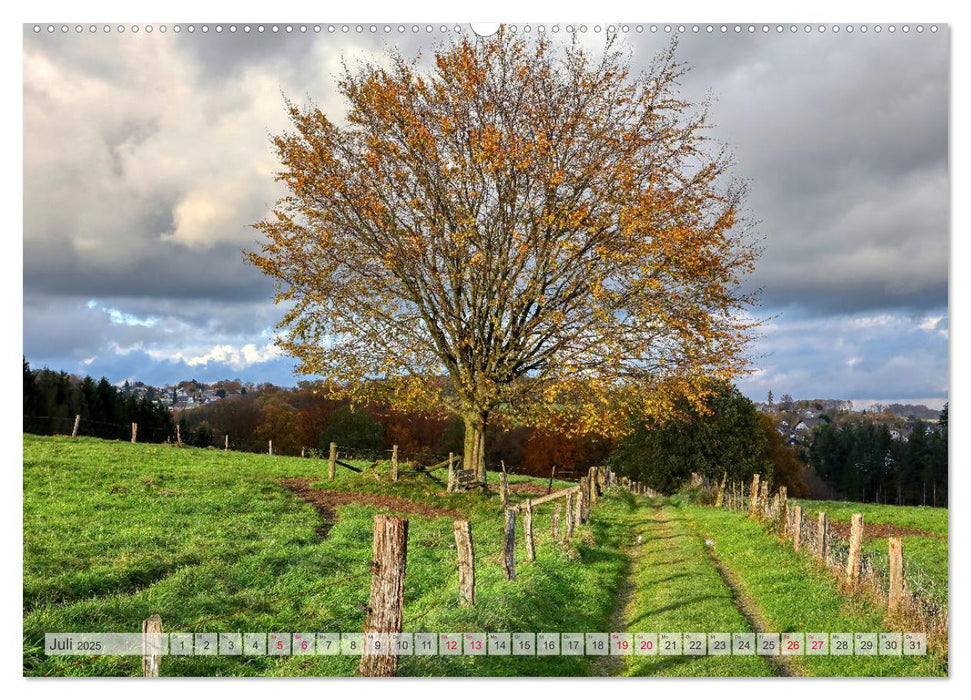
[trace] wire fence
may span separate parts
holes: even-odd
[[[132,423],[123,423],[103,421],[82,417],[77,423],[77,435],[112,440],[131,440]],[[40,435],[70,435],[74,432],[76,418],[61,416],[35,416],[23,415],[23,432]],[[137,438],[139,442],[162,443],[175,440],[175,428],[162,428],[143,423],[138,423]]]
[[[136,442],[177,445],[258,454],[270,453],[272,440],[250,435],[241,437],[205,425],[182,428],[177,422],[165,427],[134,421],[137,425]],[[82,416],[75,425],[76,417],[23,415],[23,432],[41,435],[73,435],[111,440],[131,441],[132,423],[101,421]],[[377,464],[390,464],[395,449],[337,443],[336,458],[341,461]],[[397,456],[400,472],[406,473],[410,470],[424,472],[427,466],[444,462],[449,458],[449,454],[422,448],[407,451],[398,447]],[[282,437],[272,447],[273,454],[280,456],[298,456],[309,459],[330,460],[330,447],[295,447],[294,440]],[[509,475],[517,476],[524,475],[540,477],[521,465],[487,461],[485,465],[487,471],[496,472],[504,471]],[[555,479],[577,482],[580,476],[575,470],[556,468]],[[453,453],[457,465],[461,462],[462,454]]]
[[[722,505],[731,511],[758,515],[768,528],[784,538],[791,539],[798,536],[798,549],[811,554],[838,577],[843,576],[849,567],[851,552],[850,541],[841,535],[828,519],[822,526],[819,512],[809,512],[800,508],[797,522],[797,501],[787,501],[783,512],[783,502],[778,493],[768,500],[766,490],[761,486],[756,492],[753,506],[753,490],[749,484],[736,482],[727,485]],[[908,600],[909,614],[928,631],[946,632],[948,621],[948,588],[910,558],[904,557],[904,584]],[[889,552],[865,548],[859,554],[860,582],[875,593],[884,601],[889,597],[891,573]]]

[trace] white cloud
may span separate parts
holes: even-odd
[[[174,350],[170,349],[147,349],[146,353],[153,359],[159,361],[182,362],[191,367],[204,366],[212,362],[226,365],[235,370],[239,370],[275,359],[281,355],[280,350],[272,343],[258,348],[254,343],[249,343],[239,347],[228,344],[215,345],[207,349]]]

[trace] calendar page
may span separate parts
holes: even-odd
[[[951,39],[947,22],[535,22],[126,22],[92,14],[90,20],[23,24],[23,675],[30,677],[946,677],[949,673],[948,441],[950,197]]]

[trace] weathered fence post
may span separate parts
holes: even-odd
[[[273,454],[273,447],[272,440],[268,440],[268,453],[271,457]]]
[[[329,446],[328,478],[329,480],[333,480],[335,478],[336,470],[337,446],[336,442],[331,442]]]
[[[561,504],[555,503],[551,526],[551,534],[554,540],[559,539],[559,528],[561,508]]]
[[[767,517],[768,513],[768,481],[763,481],[760,485],[759,512],[759,517],[763,519]]]
[[[756,517],[758,504],[759,492],[759,474],[754,474],[753,476],[750,500],[749,517],[754,518]]]
[[[851,588],[855,588],[858,585],[860,576],[860,562],[864,523],[862,514],[853,514],[851,524],[851,529],[849,547],[849,552],[846,570],[847,579]]]
[[[136,443],[137,429],[137,423],[132,422],[131,427],[131,443]]]
[[[903,575],[903,563],[902,542],[900,537],[890,537],[888,541],[889,565],[889,581],[888,608],[891,615],[901,612],[905,606],[905,587]]]
[[[502,465],[502,470],[500,473],[500,496],[501,506],[504,508],[508,507],[509,503],[508,478],[503,463]]]
[[[588,472],[587,480],[589,493],[589,503],[595,503],[597,499],[596,474],[596,467],[591,467]]]
[[[225,436],[224,447],[224,451],[228,451],[229,449],[229,436],[227,433]]]
[[[514,508],[505,508],[505,517],[504,548],[503,570],[506,580],[514,580],[516,576],[515,571],[515,526],[516,512]]]
[[[79,428],[79,424],[81,419],[81,414],[76,414],[71,437],[73,438],[77,437]]]
[[[460,591],[460,601],[463,606],[470,606],[475,604],[475,583],[474,550],[471,525],[469,521],[455,520],[454,525],[454,531],[457,549]]]
[[[723,475],[718,492],[715,505],[716,508],[722,508],[724,500],[727,477],[727,471],[723,471]]]
[[[454,455],[451,451],[448,458],[448,475],[447,492],[452,493],[455,487],[454,459]]]
[[[142,622],[142,669],[143,677],[159,677],[162,652],[162,620],[158,614],[153,614]]]
[[[368,611],[364,629],[365,635],[372,633],[388,636],[402,632],[403,595],[406,567],[408,519],[385,515],[376,515],[374,519],[372,573],[372,578]],[[398,658],[385,640],[385,653],[369,654],[367,643],[360,661],[359,674],[366,676],[395,676],[397,669]]]
[[[181,447],[182,443],[179,423],[176,423],[175,427],[176,431],[176,442],[177,446]]]
[[[571,492],[566,495],[565,514],[565,520],[564,541],[568,541],[572,538],[575,525],[575,504],[576,496],[575,492]]]
[[[588,488],[587,477],[581,477],[579,481],[578,510],[577,524],[582,526],[586,521],[587,505],[587,501],[589,498],[589,492]]]
[[[305,446],[302,446],[301,449],[301,458],[305,458],[305,454],[306,450]]]
[[[527,555],[530,562],[535,561],[535,546],[533,534],[533,516],[532,499],[526,499],[524,506],[524,537]]]
[[[778,516],[783,538],[788,534],[788,510],[787,487],[781,486],[778,493],[779,499],[779,509]]]
[[[398,481],[398,445],[394,444],[392,449],[391,466],[391,481]]]
[[[793,508],[793,525],[792,530],[794,551],[799,551],[801,546],[802,513],[802,506],[797,504]]]
[[[828,547],[828,521],[826,513],[822,511],[818,513],[817,538],[817,555],[819,559],[825,563],[827,559]]]

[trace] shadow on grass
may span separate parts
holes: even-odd
[[[731,596],[706,595],[684,599],[649,611],[646,611],[630,621],[628,626],[632,628],[643,620],[662,613],[683,609],[695,604],[710,600],[731,600]]]

